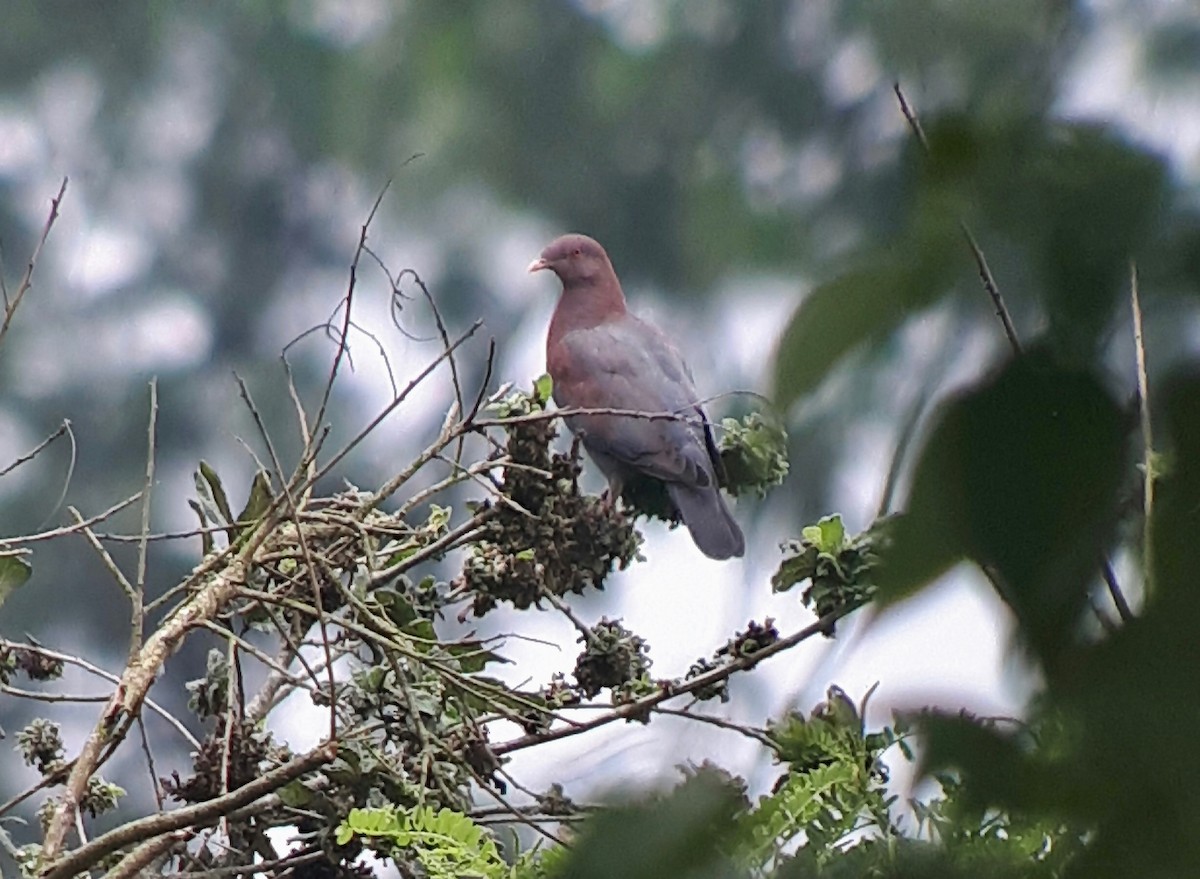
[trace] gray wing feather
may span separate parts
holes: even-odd
[[[561,342],[568,350],[573,372],[589,377],[587,383],[556,385],[554,393],[558,405],[573,408],[609,408],[651,413],[677,413],[684,419],[651,419],[628,416],[573,416],[567,419],[570,429],[581,436],[585,447],[611,480],[633,470],[662,480],[700,550],[712,558],[723,559],[744,554],[744,538],[720,492],[717,473],[721,463],[711,432],[697,398],[691,373],[679,352],[662,333],[633,317],[604,326],[568,333]]]

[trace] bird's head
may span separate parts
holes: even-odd
[[[561,280],[565,289],[593,284],[598,280],[608,279],[614,273],[608,257],[602,246],[592,238],[581,234],[568,234],[555,239],[541,253],[540,257],[530,264],[528,271],[533,272],[549,269]]]

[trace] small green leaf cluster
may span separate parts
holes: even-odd
[[[49,774],[61,766],[64,749],[59,725],[47,719],[37,718],[32,721],[17,734],[17,746],[26,764],[34,767],[43,775]]]
[[[806,580],[812,581],[802,596],[802,601],[820,617],[853,609],[869,602],[875,591],[873,573],[879,548],[886,541],[888,520],[881,520],[866,531],[852,538],[848,538],[840,516],[832,515],[802,529],[802,539],[788,541],[784,546],[785,556],[772,579],[772,591],[783,592]]]
[[[18,646],[0,645],[0,683],[9,684],[14,672],[19,671],[32,681],[54,680],[62,676],[63,669],[63,661],[53,658],[40,651]]]
[[[615,690],[643,679],[647,680],[651,661],[648,656],[649,646],[643,639],[621,625],[620,621],[604,618],[590,630],[589,635],[581,635],[579,639],[585,643],[585,649],[577,659],[574,671],[579,690],[589,698],[594,696],[607,687]]]
[[[725,487],[736,497],[751,492],[763,498],[770,489],[781,484],[789,472],[787,432],[780,422],[753,411],[740,419],[724,418],[721,423],[723,434],[719,445],[720,456],[726,475]]]

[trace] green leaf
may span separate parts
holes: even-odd
[[[243,537],[251,533],[268,510],[273,500],[273,495],[268,474],[261,470],[255,474],[246,504],[236,520],[240,525],[238,532],[239,537]]]
[[[225,524],[231,524],[235,522],[228,499],[220,479],[214,469],[206,461],[202,460],[199,463],[199,475],[197,481],[198,489],[201,485],[201,478],[208,489],[208,495],[216,509],[220,514],[220,521]]]
[[[819,552],[834,555],[840,553],[845,547],[845,529],[840,515],[835,515],[824,517],[814,526],[808,526],[802,529],[802,536],[815,545]]]
[[[419,617],[416,610],[405,594],[392,587],[388,586],[377,589],[370,593],[366,603],[376,605],[391,622],[401,629],[409,625]]]
[[[443,645],[445,650],[456,659],[461,670],[465,673],[472,674],[483,670],[487,664],[495,662],[508,663],[512,661],[482,646],[483,642],[477,641],[463,641]]]
[[[544,374],[535,379],[533,386],[533,395],[535,400],[539,403],[544,404],[552,399],[553,387],[553,380],[549,374]]]
[[[32,567],[21,556],[25,553],[13,551],[0,553],[0,606],[2,606],[9,596],[29,579],[32,574]]]
[[[961,237],[950,212],[937,197],[929,197],[919,201],[901,238],[890,250],[870,256],[859,266],[809,292],[793,314],[779,344],[776,356],[774,400],[783,411],[818,385],[847,353],[859,346],[889,334],[919,310],[932,303],[946,289],[956,273],[961,271]]]
[[[1114,530],[1125,463],[1129,422],[1102,383],[1086,372],[1059,366],[1045,353],[1032,353],[1008,364],[999,374],[944,406],[917,463],[906,514],[895,521],[890,544],[884,547],[877,581],[884,599],[897,600],[920,588],[959,559],[971,559],[992,574],[1002,598],[1017,612],[1023,638],[1048,662],[1070,645],[1101,555]]]
[[[734,817],[743,801],[735,788],[712,773],[699,773],[669,795],[609,809],[594,816],[584,827],[570,857],[558,874],[559,879],[608,879],[617,875],[625,879],[659,879],[685,876],[694,871],[698,875],[721,875],[718,868],[723,859],[722,846],[738,833]]]
[[[314,793],[302,780],[298,779],[279,789],[278,796],[284,805],[291,808],[305,808],[314,800]],[[342,842],[338,844],[346,844]]]

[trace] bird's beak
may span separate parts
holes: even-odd
[[[529,264],[527,271],[530,273],[535,272],[549,268],[550,264],[546,259],[540,257]]]

